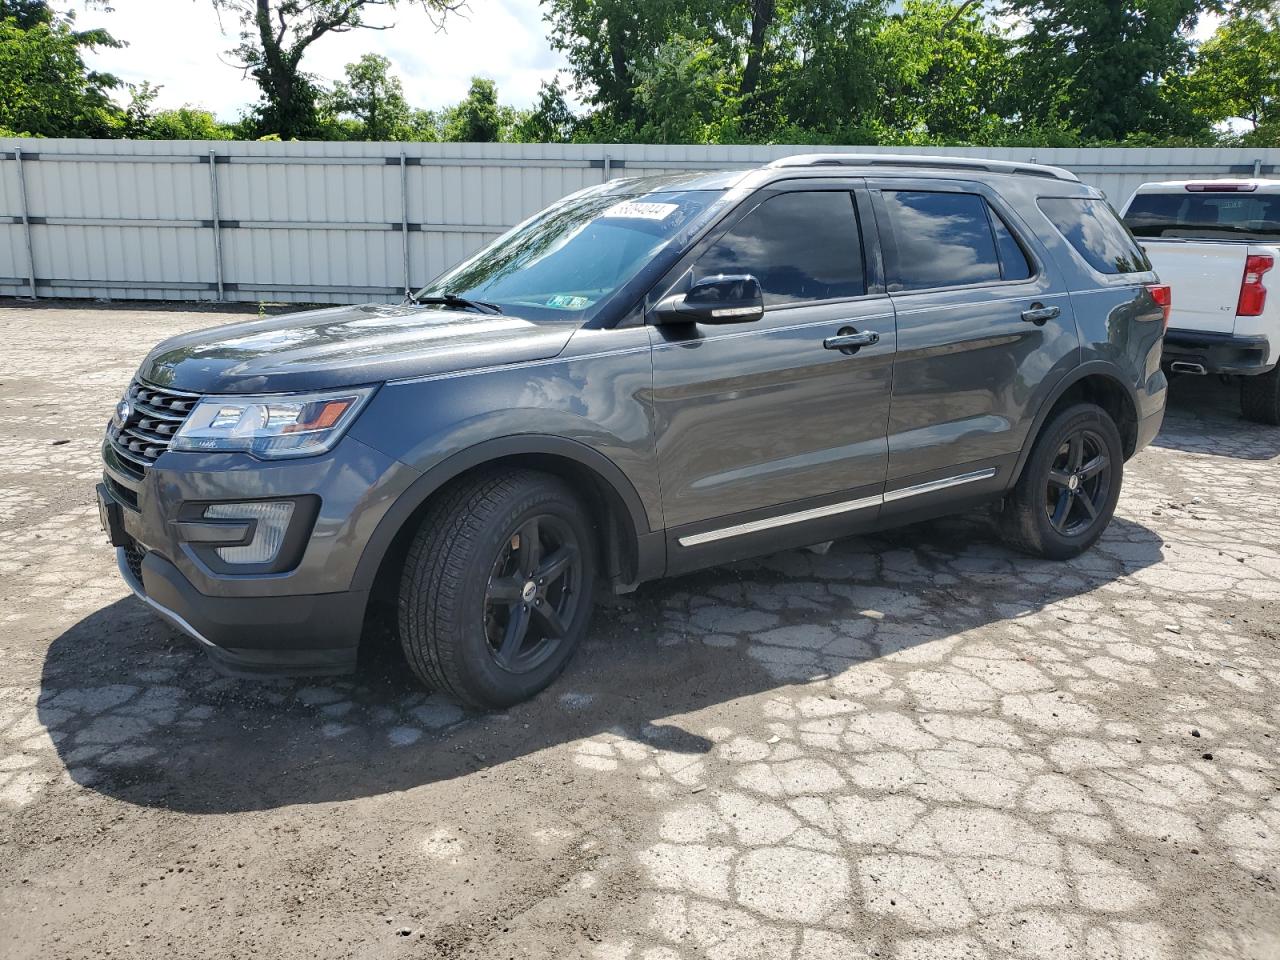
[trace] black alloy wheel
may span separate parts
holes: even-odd
[[[1093,545],[1111,522],[1123,483],[1124,449],[1119,429],[1109,413],[1095,403],[1081,402],[1055,412],[1039,432],[1016,483],[1006,497],[1000,520],[1002,535],[1011,546],[1034,556],[1060,560],[1075,557]]]
[[[586,599],[582,592],[582,551],[572,527],[561,519],[547,513],[528,518],[507,538],[493,564],[484,595],[485,633],[492,656],[500,668],[513,673],[529,673],[554,655]]]
[[[1050,467],[1046,495],[1046,511],[1053,529],[1065,537],[1077,536],[1087,531],[1103,512],[1109,499],[1112,479],[1112,463],[1105,441],[1095,429],[1080,427],[1064,438]]]
[[[398,607],[398,631],[408,665],[424,683],[479,708],[502,708],[529,698],[548,686],[563,670],[586,635],[591,618],[597,570],[595,523],[580,497],[559,477],[527,469],[511,469],[465,475],[433,496],[408,547],[402,571]]]

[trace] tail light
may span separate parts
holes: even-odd
[[[1266,301],[1267,291],[1262,282],[1263,275],[1274,267],[1274,258],[1270,255],[1248,255],[1238,301],[1237,316],[1255,317],[1262,314]]]
[[[1155,303],[1162,308],[1162,319],[1163,325],[1167,329],[1170,317],[1172,301],[1171,286],[1158,284],[1156,285],[1148,285],[1147,289]]]

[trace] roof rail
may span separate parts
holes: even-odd
[[[979,170],[994,173],[1024,175],[1075,182],[1080,182],[1075,174],[1062,168],[1032,163],[1013,162],[982,158],[929,155],[833,153],[829,154],[802,154],[777,159],[768,164],[768,168],[810,167],[815,166],[848,166],[871,167],[879,166],[902,167],[918,167],[953,170]]]

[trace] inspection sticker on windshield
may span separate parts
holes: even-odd
[[[579,310],[588,306],[590,302],[589,298],[583,296],[569,295],[554,295],[549,298],[546,305],[552,308]]]
[[[679,209],[678,204],[654,202],[622,201],[604,210],[603,216],[610,218],[627,218],[660,221],[664,220]]]

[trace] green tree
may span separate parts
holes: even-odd
[[[1003,111],[1014,75],[1009,61],[1010,41],[975,5],[944,0],[907,0],[901,11],[885,19],[875,36],[873,62],[877,67],[877,122],[885,136],[901,141],[928,143],[992,143],[1001,140],[1007,127]]]
[[[765,60],[769,67],[763,90],[756,96],[757,119],[750,128],[753,138],[771,139],[775,142],[876,142],[876,119],[881,109],[882,51],[875,42],[884,22],[885,4],[879,0],[808,0],[782,12],[774,52]]]
[[[55,137],[108,137],[117,135],[122,123],[122,111],[110,100],[110,92],[121,84],[113,75],[89,70],[83,59],[84,50],[123,46],[105,30],[75,31],[73,17],[53,14],[47,4],[23,0],[0,0],[0,128],[24,135]]]
[[[339,81],[327,96],[329,108],[337,116],[350,116],[358,123],[358,139],[375,141],[412,140],[412,113],[403,93],[401,81],[391,73],[391,63],[387,58],[374,54],[366,54],[357,61],[345,65],[345,81]]]
[[[211,112],[187,105],[176,109],[156,111],[154,105],[162,88],[145,81],[138,85],[129,85],[131,100],[125,111],[120,135],[132,139],[172,140],[230,140],[236,138],[234,128],[218,122]]]
[[[152,118],[149,133],[149,139],[166,140],[232,140],[237,138],[234,128],[225,124],[219,123],[210,111],[189,105],[177,108],[158,111]]]
[[[465,142],[496,142],[500,140],[504,124],[504,112],[498,101],[496,86],[492,79],[476,76],[471,79],[468,95],[460,102],[446,111],[443,120],[443,139],[448,141]]]
[[[408,124],[409,131],[408,140],[422,142],[434,142],[442,139],[442,120],[440,114],[434,111],[422,109],[413,109],[410,113]]]
[[[46,0],[0,0],[0,21],[13,19],[21,29],[28,30],[38,25],[52,23],[56,17]]]
[[[885,0],[654,0],[641,4],[611,0],[543,0],[552,44],[568,58],[575,91],[594,111],[579,124],[577,136],[611,140],[665,138],[677,131],[701,130],[704,137],[721,141],[766,141],[808,130],[847,131],[857,127],[862,112],[874,104],[874,85],[869,82],[868,39],[886,4]]]
[[[1020,101],[1016,111],[1022,119],[1047,125],[1062,125],[1079,130],[1083,137],[1116,142],[1134,133],[1187,134],[1203,126],[1182,106],[1165,95],[1165,79],[1185,71],[1192,52],[1190,33],[1200,14],[1216,5],[1216,0],[1146,0],[1139,4],[1124,4],[1109,0],[1009,0],[1006,12],[1029,19],[1029,27],[1019,44]]]
[[[635,94],[647,118],[641,132],[643,140],[664,143],[699,143],[719,140],[716,130],[717,123],[737,115],[735,97],[740,86],[711,40],[697,40],[677,35],[659,46],[652,56],[644,59],[635,67]]]
[[[1276,135],[1280,133],[1280,11],[1273,7],[1252,11],[1235,11],[1222,22],[1214,34],[1199,50],[1192,71],[1180,88],[1198,115],[1212,125],[1234,120],[1246,123],[1249,128],[1242,138],[1246,143],[1278,143]]]
[[[395,7],[401,2],[416,4],[439,18],[461,7],[464,0],[211,0],[215,8],[233,14],[240,22],[240,42],[232,52],[257,83],[262,95],[256,112],[260,133],[275,133],[284,139],[304,139],[318,133],[317,106],[319,91],[315,80],[302,70],[302,60],[312,44],[326,36],[361,29],[386,29],[368,22],[367,17],[373,11]]]
[[[537,102],[532,110],[525,113],[516,124],[515,139],[530,143],[561,143],[571,141],[576,124],[576,119],[567,101],[566,92],[557,78],[551,82],[543,81],[540,86]]]
[[[716,0],[648,0],[640,4],[629,0],[542,0],[551,45],[566,56],[573,78],[572,87],[582,100],[605,114],[595,119],[596,128],[632,129],[645,121],[644,106],[636,104],[636,69],[638,62],[651,59],[662,45],[678,35],[696,38],[707,38],[724,13],[724,5]]]

